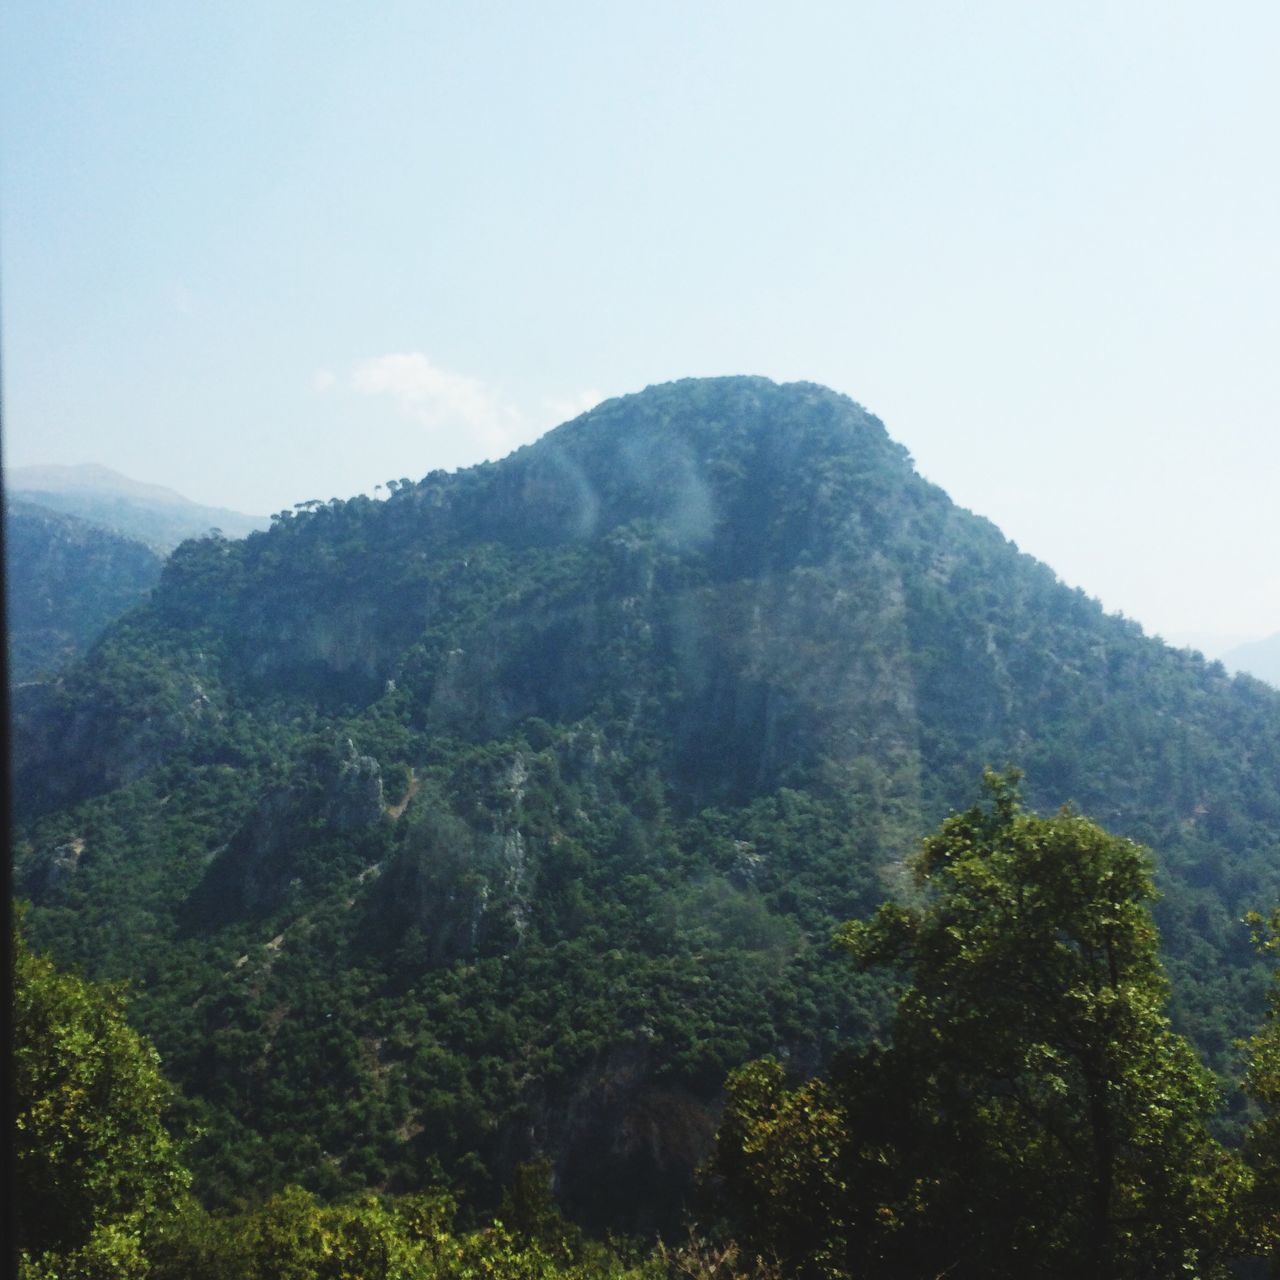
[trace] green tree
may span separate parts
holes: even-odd
[[[1271,986],[1264,1026],[1248,1043],[1249,1062],[1245,1083],[1246,1092],[1259,1109],[1259,1115],[1251,1127],[1246,1140],[1246,1157],[1255,1177],[1249,1200],[1249,1225],[1254,1235],[1255,1247],[1271,1259],[1271,1275],[1280,1277],[1280,973],[1278,969]],[[1280,954],[1280,909],[1267,922],[1257,915],[1249,916],[1256,943],[1266,954]]]
[[[849,1138],[848,1115],[826,1081],[812,1080],[788,1092],[782,1065],[771,1059],[747,1064],[730,1075],[723,1121],[712,1171],[723,1176],[739,1197],[746,1236],[765,1252],[794,1264],[805,1259],[809,1269],[821,1275],[840,1275],[849,1250],[849,1236],[853,1223],[843,1165]]]
[[[15,1170],[18,1193],[15,1205],[16,1242],[29,1275],[131,1275],[144,1273],[139,1237],[148,1221],[177,1204],[189,1181],[161,1118],[171,1090],[160,1073],[156,1051],[126,1024],[121,993],[57,970],[51,961],[30,951],[19,929],[15,931],[13,1065],[16,1107]]]
[[[733,1095],[716,1165],[752,1224],[770,1224],[770,1201],[808,1184],[814,1196],[841,1192],[834,1222],[802,1253],[783,1235],[784,1254],[806,1274],[1091,1277],[1216,1275],[1235,1246],[1233,1209],[1245,1179],[1240,1166],[1210,1136],[1205,1125],[1215,1100],[1209,1077],[1164,1015],[1166,992],[1149,905],[1153,892],[1146,851],[1067,811],[1047,819],[1021,811],[1015,775],[987,775],[990,802],[948,819],[912,861],[913,901],[885,904],[870,922],[847,925],[840,939],[862,965],[894,965],[904,978],[889,1045],[854,1056],[834,1073],[821,1108],[840,1107],[840,1150],[816,1141],[814,1122],[791,1124],[797,1137],[752,1169],[751,1146],[768,1148],[801,1095],[783,1094],[752,1116]]]

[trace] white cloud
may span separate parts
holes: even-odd
[[[339,375],[327,368],[317,368],[312,377],[313,391],[323,394],[339,391],[388,400],[402,416],[431,432],[436,456],[452,465],[465,465],[484,457],[496,460],[545,431],[594,407],[605,397],[593,388],[544,399],[529,413],[478,379],[439,367],[422,352],[400,352],[371,357],[356,362],[346,374]]]
[[[362,394],[390,397],[405,415],[436,431],[459,431],[478,441],[492,458],[503,455],[527,437],[530,427],[525,415],[477,379],[436,367],[422,352],[385,354],[357,362],[350,379],[350,388]]]

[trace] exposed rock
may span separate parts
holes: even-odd
[[[218,714],[195,678],[180,677],[164,690],[148,690],[150,708],[126,718],[118,707],[78,700],[62,680],[22,685],[15,690],[10,704],[13,747],[13,782],[16,806],[34,814],[76,802],[86,796],[133,782],[165,762],[184,746],[202,721]]]
[[[23,890],[36,900],[54,891],[76,873],[86,846],[83,837],[75,836],[70,840],[51,849],[32,863],[23,878]]]
[[[226,847],[213,862],[191,905],[195,912],[216,920],[241,911],[257,913],[273,910],[287,899],[298,877],[300,857],[309,842],[325,831],[352,834],[384,820],[381,767],[374,757],[359,754],[349,739],[338,750],[302,765],[288,785],[267,792]]]
[[[534,863],[518,815],[529,775],[527,759],[519,752],[495,768],[491,789],[491,806],[487,808],[488,830],[479,825],[483,819],[463,820],[436,798],[415,821],[404,846],[381,880],[369,908],[380,929],[398,930],[414,925],[428,940],[429,962],[436,965],[483,953],[506,950],[518,944],[528,926]]]
[[[347,754],[339,766],[325,805],[324,816],[329,825],[338,831],[351,831],[377,822],[383,811],[383,783],[379,762],[371,756],[357,754],[354,744],[348,739],[346,744]]]
[[[638,1041],[603,1051],[570,1075],[563,1087],[532,1099],[522,1144],[506,1156],[511,1165],[539,1154],[549,1158],[556,1172],[557,1194],[578,1220],[590,1226],[647,1232],[681,1219],[692,1188],[692,1172],[710,1154],[718,1117],[715,1108],[686,1089],[665,1086],[654,1078],[660,1064],[648,1045]],[[629,1206],[621,1218],[619,1204]]]

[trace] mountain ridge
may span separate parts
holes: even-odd
[[[1280,897],[1280,694],[1150,638],[1086,598],[913,471],[906,451],[854,401],[814,385],[718,378],[665,384],[602,405],[501,461],[279,516],[268,533],[190,541],[175,551],[151,600],[111,629],[86,663],[16,702],[16,795],[24,806],[17,871],[37,938],[98,974],[147,978],[138,1010],[210,1131],[198,1163],[211,1198],[296,1178],[327,1194],[364,1185],[415,1186],[434,1167],[485,1197],[521,1158],[548,1154],[566,1202],[586,1222],[637,1229],[675,1222],[727,1068],[770,1051],[803,1074],[883,1026],[889,988],[848,973],[826,945],[837,923],[872,911],[918,838],[971,797],[983,764],[1022,763],[1031,804],[1051,810],[1068,801],[1159,851],[1165,932],[1179,1020],[1221,1069],[1256,1014],[1264,981],[1238,917]]]
[[[4,479],[6,496],[81,519],[113,533],[140,541],[165,555],[185,538],[203,536],[215,527],[235,538],[267,526],[267,519],[196,503],[171,488],[135,480],[102,464],[91,464],[6,467]]]
[[[16,490],[34,490],[52,493],[79,492],[108,493],[172,505],[195,505],[183,495],[166,486],[136,480],[100,463],[76,464],[39,464],[7,468],[6,475],[8,486]]]

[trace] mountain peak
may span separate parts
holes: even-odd
[[[307,1179],[345,1193],[375,1182],[414,1186],[434,1167],[494,1189],[517,1161],[545,1154],[572,1210],[618,1230],[678,1221],[682,1181],[704,1150],[724,1072],[747,1057],[770,1052],[798,1071],[817,1067],[839,1041],[879,1034],[879,998],[827,945],[837,922],[870,911],[922,834],[967,800],[984,764],[1019,763],[1034,808],[1075,803],[1160,850],[1165,935],[1179,958],[1180,1017],[1223,1055],[1246,1027],[1243,1003],[1214,1026],[1202,1016],[1245,983],[1252,958],[1228,922],[1276,899],[1274,835],[1280,810],[1280,695],[1142,636],[920,478],[877,419],[847,398],[813,384],[724,377],[668,383],[608,402],[500,461],[293,513],[245,540],[192,539],[173,551],[156,592],[55,684],[27,686],[15,696],[14,792],[23,833],[16,873],[39,925],[67,953],[121,975],[142,964],[155,979],[144,1010],[185,1087],[208,1106],[213,1134],[203,1175],[227,1194]],[[149,921],[146,951],[119,921]],[[285,1124],[308,1130],[309,1141],[273,1142]]]
[[[472,531],[486,528],[496,536],[545,542],[596,538],[637,520],[656,524],[671,545],[694,546],[728,538],[725,555],[737,554],[793,525],[790,540],[829,535],[843,502],[846,515],[873,507],[894,488],[921,485],[905,449],[891,441],[881,422],[849,398],[811,382],[778,383],[760,376],[679,379],[606,401],[497,463],[483,465],[463,480]],[[436,472],[424,482],[436,501],[453,488]]]

